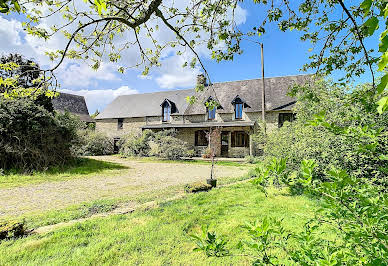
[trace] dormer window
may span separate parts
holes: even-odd
[[[208,116],[208,120],[214,120],[216,115],[216,107],[210,108],[212,107],[208,107],[207,110]]]
[[[215,100],[211,95],[206,101],[204,104],[205,104],[206,108],[207,116],[207,120],[214,120],[216,117],[216,110],[218,109],[222,109],[222,108],[219,104],[217,100]]]
[[[235,104],[235,119],[242,119],[242,114],[243,104],[241,103],[237,103],[239,104]]]
[[[170,120],[171,111],[171,107],[169,103],[166,101],[165,101],[162,106],[162,110],[163,122],[169,122]]]
[[[250,107],[242,98],[237,95],[233,100],[232,103],[234,106],[234,110],[235,110],[234,114],[234,118],[237,119],[242,119],[243,115],[243,108],[246,107]]]

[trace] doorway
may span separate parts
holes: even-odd
[[[227,131],[222,131],[221,134],[221,156],[224,157],[228,157],[229,138],[229,132]]]

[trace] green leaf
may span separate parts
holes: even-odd
[[[388,96],[384,96],[386,97],[383,97],[377,102],[378,106],[377,110],[379,114],[381,114],[386,111],[388,110]]]
[[[379,47],[379,52],[382,52],[383,53],[387,51],[388,47],[388,35],[386,35],[380,40]]]
[[[381,57],[379,62],[378,65],[378,70],[380,71],[384,70],[384,69],[388,63],[388,54],[386,51]]]
[[[374,34],[374,33],[378,28],[378,21],[377,17],[374,16],[370,18],[363,24],[367,29],[367,33],[366,31],[367,36],[370,36]]]
[[[365,15],[369,13],[372,3],[372,0],[365,0],[360,4],[360,8],[363,10],[364,14]]]
[[[382,93],[387,86],[388,82],[388,73],[386,74],[382,77],[380,82],[378,86],[377,85],[377,90],[378,94]]]

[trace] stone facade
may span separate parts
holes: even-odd
[[[162,122],[162,116],[151,116],[135,118],[123,118],[123,125],[121,129],[118,128],[118,119],[103,119],[97,120],[96,127],[96,131],[102,132],[113,138],[119,138],[129,133],[136,134],[141,134],[144,126],[151,125],[161,126],[156,130],[160,130],[165,125],[171,125],[170,129],[175,127],[172,126],[176,124],[177,138],[178,138],[186,142],[191,148],[195,150],[198,156],[201,156],[207,147],[205,146],[195,146],[195,132],[201,130],[207,131],[210,128],[206,126],[206,123],[221,123],[221,131],[228,135],[228,141],[227,157],[243,157],[252,154],[252,146],[251,135],[257,131],[258,127],[257,123],[253,126],[231,126],[223,127],[222,122],[233,122],[237,123],[242,122],[261,122],[261,112],[243,112],[243,118],[235,121],[233,113],[217,113],[215,119],[210,121],[207,120],[207,116],[203,114],[186,116],[182,115],[171,115],[171,120],[168,122]],[[237,131],[245,131],[249,136],[250,147],[232,147],[231,133]],[[267,130],[270,131],[278,127],[279,113],[292,113],[289,111],[272,111],[266,113],[266,120]],[[198,127],[194,126],[198,123]]]

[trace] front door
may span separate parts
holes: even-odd
[[[224,157],[228,157],[228,148],[229,144],[228,146],[229,138],[229,132],[227,132],[223,131],[222,133],[221,131],[221,156]]]

